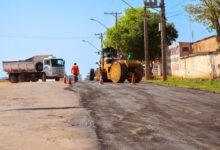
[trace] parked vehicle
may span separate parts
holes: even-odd
[[[28,81],[36,82],[40,79],[42,79],[42,81],[46,81],[46,79],[54,79],[57,81],[58,81],[64,76],[65,72],[65,62],[63,59],[59,59],[51,55],[44,55],[42,56],[35,56],[31,58],[25,60],[17,61],[3,61],[3,70],[8,73],[9,77],[9,81],[13,83],[22,82],[30,82]]]

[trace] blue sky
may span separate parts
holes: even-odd
[[[88,44],[81,41],[83,40],[87,40],[99,48],[100,46],[100,41],[94,34],[96,33],[105,32],[105,28],[104,28],[96,22],[90,20],[90,18],[95,18],[104,24],[108,27],[114,26],[115,18],[109,15],[104,15],[104,12],[113,12],[117,11],[123,13],[128,6],[120,0],[0,0],[0,62],[5,61],[26,59],[35,55],[52,54],[55,56],[63,58],[66,60],[66,72],[70,74],[70,69],[73,63],[77,62],[80,68],[80,71],[84,77],[89,71],[91,67],[95,68],[98,66],[94,63],[97,62],[99,57],[95,52],[98,51]],[[166,0],[166,5],[168,21],[174,23],[179,33],[179,37],[176,41],[195,41],[214,34],[216,33],[209,33],[205,27],[196,23],[190,22],[183,8],[185,4],[192,2],[189,0]],[[134,7],[138,7],[143,6],[143,0],[126,0]],[[0,63],[0,77],[7,75],[2,70],[2,65]],[[194,35],[192,38],[192,30]]]

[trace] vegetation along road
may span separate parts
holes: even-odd
[[[209,149],[214,150],[220,148],[220,94],[209,93],[202,91],[180,88],[167,87],[151,84],[143,84],[131,85],[127,83],[119,84],[106,83],[100,86],[97,82],[81,81],[71,86],[65,85],[61,82],[49,82],[25,83],[9,85],[0,85],[0,133],[0,150],[27,150],[31,149],[42,150],[68,150],[72,149],[87,150],[99,149],[108,150],[145,150],[149,149],[172,150],[194,150]]]

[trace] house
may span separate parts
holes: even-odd
[[[168,74],[169,74],[173,76],[189,78],[215,78],[220,77],[220,53],[218,49],[220,45],[217,41],[217,37],[215,36],[211,36],[198,41],[192,43],[182,42],[176,43],[172,45],[170,45],[167,49],[167,68]]]

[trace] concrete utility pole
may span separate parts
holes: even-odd
[[[162,60],[162,71],[163,81],[166,81],[167,79],[167,65],[166,50],[166,25],[165,10],[165,5],[164,0],[161,0],[161,44]]]
[[[145,80],[149,80],[150,79],[149,70],[149,49],[148,44],[149,46],[148,41],[148,33],[147,18],[147,2],[148,1],[144,0],[144,46],[145,62]]]
[[[102,68],[104,68],[104,58],[103,45],[103,36],[104,38],[103,33],[94,34],[96,35],[97,37],[98,35],[101,40],[101,46],[102,60]]]

